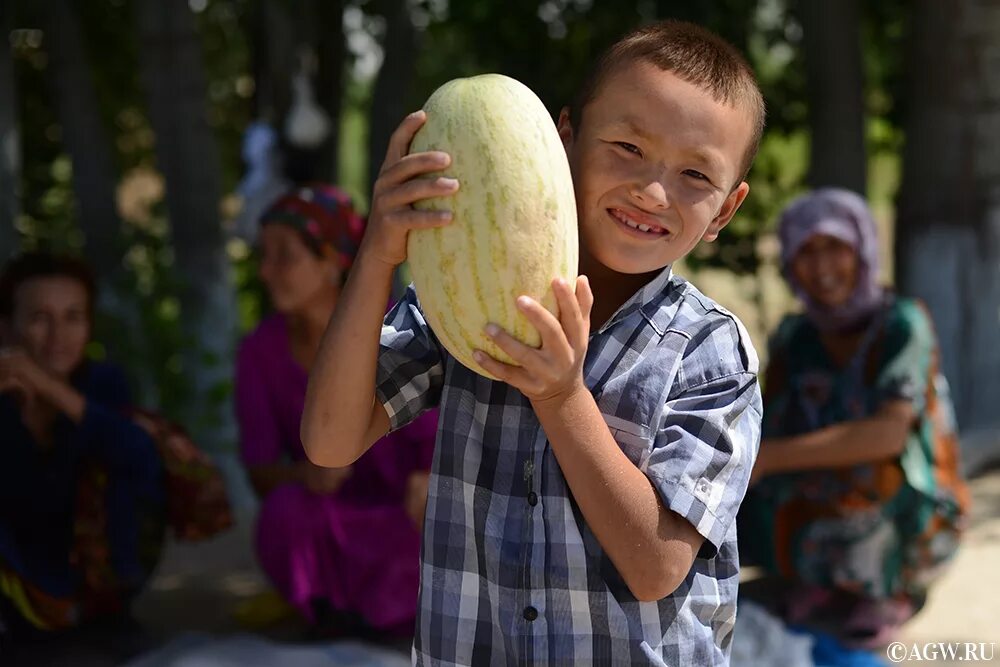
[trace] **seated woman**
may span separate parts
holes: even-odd
[[[262,499],[255,543],[261,565],[281,593],[321,634],[402,637],[412,634],[417,600],[420,531],[436,428],[436,413],[428,412],[410,426],[386,437],[348,469],[325,469],[309,463],[300,442],[299,427],[310,367],[363,233],[364,221],[355,213],[348,197],[334,187],[316,185],[298,189],[276,202],[261,220],[259,273],[275,312],[242,342],[236,367],[236,394],[242,453],[251,481]]]
[[[119,613],[150,575],[162,542],[166,513],[164,471],[152,436],[128,417],[129,393],[123,373],[111,365],[86,360],[95,295],[90,271],[79,260],[34,252],[11,260],[0,277],[0,528],[0,619],[16,641],[18,636],[69,628],[99,616]]]
[[[955,552],[968,505],[968,493],[959,471],[958,443],[950,405],[940,372],[937,345],[929,315],[919,302],[895,295],[878,284],[878,251],[875,222],[863,199],[850,191],[823,188],[792,203],[783,213],[779,227],[784,274],[806,312],[784,318],[771,342],[765,385],[763,438],[753,476],[757,481],[748,494],[739,517],[740,551],[744,559],[796,583],[785,607],[791,621],[800,621],[821,608],[838,619],[845,639],[858,646],[877,646],[889,641],[895,630],[921,605],[932,578]]]

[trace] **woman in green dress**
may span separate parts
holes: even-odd
[[[968,493],[960,473],[957,436],[946,386],[939,369],[938,347],[929,314],[918,301],[898,296],[878,283],[878,245],[874,220],[863,199],[850,191],[828,188],[813,192],[790,204],[781,217],[782,271],[805,311],[785,318],[771,340],[765,385],[763,437],[750,491],[740,512],[740,549],[745,561],[754,563],[794,584],[785,609],[791,621],[800,621],[822,607],[842,610],[841,629],[848,642],[864,646],[884,645],[922,603],[930,582],[955,552],[968,506]]]

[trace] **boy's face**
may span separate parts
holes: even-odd
[[[574,180],[581,237],[585,252],[611,270],[631,275],[659,270],[690,252],[700,240],[713,241],[746,197],[749,187],[741,178],[741,162],[751,136],[750,114],[714,100],[710,93],[644,61],[629,61],[619,65],[608,75],[584,110],[574,134],[566,109],[560,116],[558,128],[565,145]]]

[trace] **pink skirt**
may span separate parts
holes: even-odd
[[[262,503],[257,523],[256,548],[261,566],[282,595],[310,622],[314,622],[313,599],[324,598],[337,611],[359,613],[373,629],[395,634],[412,632],[416,611],[419,576],[420,535],[402,506],[354,506],[334,496],[316,496],[297,484],[288,484],[277,488]]]

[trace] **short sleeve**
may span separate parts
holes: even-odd
[[[238,353],[235,372],[235,407],[239,430],[241,458],[246,466],[266,465],[279,461],[282,451],[280,430],[274,405],[269,396],[268,389],[270,385],[260,364],[259,356],[254,353],[252,340],[248,338],[241,345]]]
[[[394,431],[411,422],[423,412],[439,404],[444,375],[444,353],[423,316],[412,284],[403,297],[385,317],[381,333],[379,355],[376,376],[376,397],[384,407],[390,419],[390,431]]]
[[[924,412],[931,365],[936,345],[930,318],[924,308],[917,302],[910,300],[899,300],[890,312],[885,325],[880,360],[875,380],[876,397],[880,403],[890,400],[904,400],[911,403],[916,413]]]
[[[687,389],[665,404],[663,422],[656,436],[646,471],[667,508],[689,521],[706,540],[699,554],[703,558],[712,558],[726,540],[746,491],[759,446],[761,422],[761,397],[756,373],[744,372],[719,377]]]

